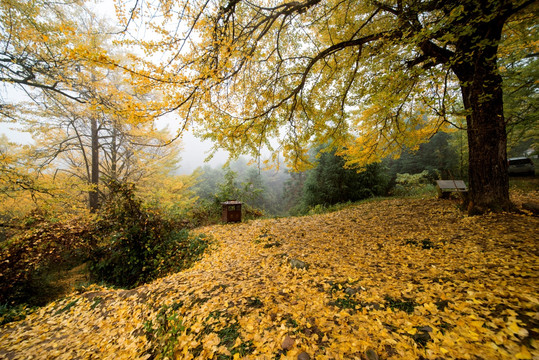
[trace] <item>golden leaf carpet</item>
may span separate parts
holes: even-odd
[[[539,359],[538,241],[539,219],[528,214],[503,213],[469,217],[460,212],[453,202],[433,199],[395,199],[369,202],[321,215],[260,220],[201,228],[196,231],[214,236],[214,247],[194,267],[132,290],[114,290],[96,287],[82,294],[75,294],[40,309],[22,321],[5,325],[0,331],[0,359],[131,359],[143,358],[216,359]]]

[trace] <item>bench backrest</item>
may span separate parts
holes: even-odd
[[[437,186],[442,190],[466,191],[468,189],[467,188],[463,180],[436,180]]]

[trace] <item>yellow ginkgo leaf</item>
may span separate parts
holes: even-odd
[[[524,345],[523,344],[520,348],[520,352],[516,354],[515,353],[515,358],[518,359],[523,359],[527,360],[532,359],[532,355]]]

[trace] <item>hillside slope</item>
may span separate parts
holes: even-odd
[[[524,359],[539,358],[538,241],[539,218],[525,215],[505,214],[466,217],[449,201],[405,199],[366,203],[337,212],[315,216],[253,221],[247,223],[209,227],[198,230],[216,237],[216,247],[192,268],[132,290],[108,290],[100,288],[53,303],[20,322],[9,324],[0,329],[0,358],[56,358],[130,359],[168,356],[180,359],[367,359],[397,359],[441,358]]]

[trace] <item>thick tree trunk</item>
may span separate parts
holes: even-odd
[[[484,91],[478,87],[463,88],[463,96],[469,97],[469,105],[467,109],[470,113],[467,117],[467,128],[469,152],[469,173],[470,201],[468,209],[470,213],[483,212],[487,210],[497,211],[510,209],[509,190],[509,182],[507,169],[506,134],[501,92],[501,78],[500,81],[500,88],[488,94],[492,98],[488,98]]]
[[[482,38],[485,44],[478,44],[476,37],[470,42],[463,41],[459,50],[464,61],[459,64],[452,66],[460,81],[464,106],[466,110],[467,129],[469,150],[469,181],[470,193],[468,211],[473,214],[490,210],[495,211],[508,210],[512,207],[509,197],[509,184],[506,148],[507,138],[503,111],[502,80],[497,67],[497,45],[501,35],[502,23],[479,28],[475,35]]]

